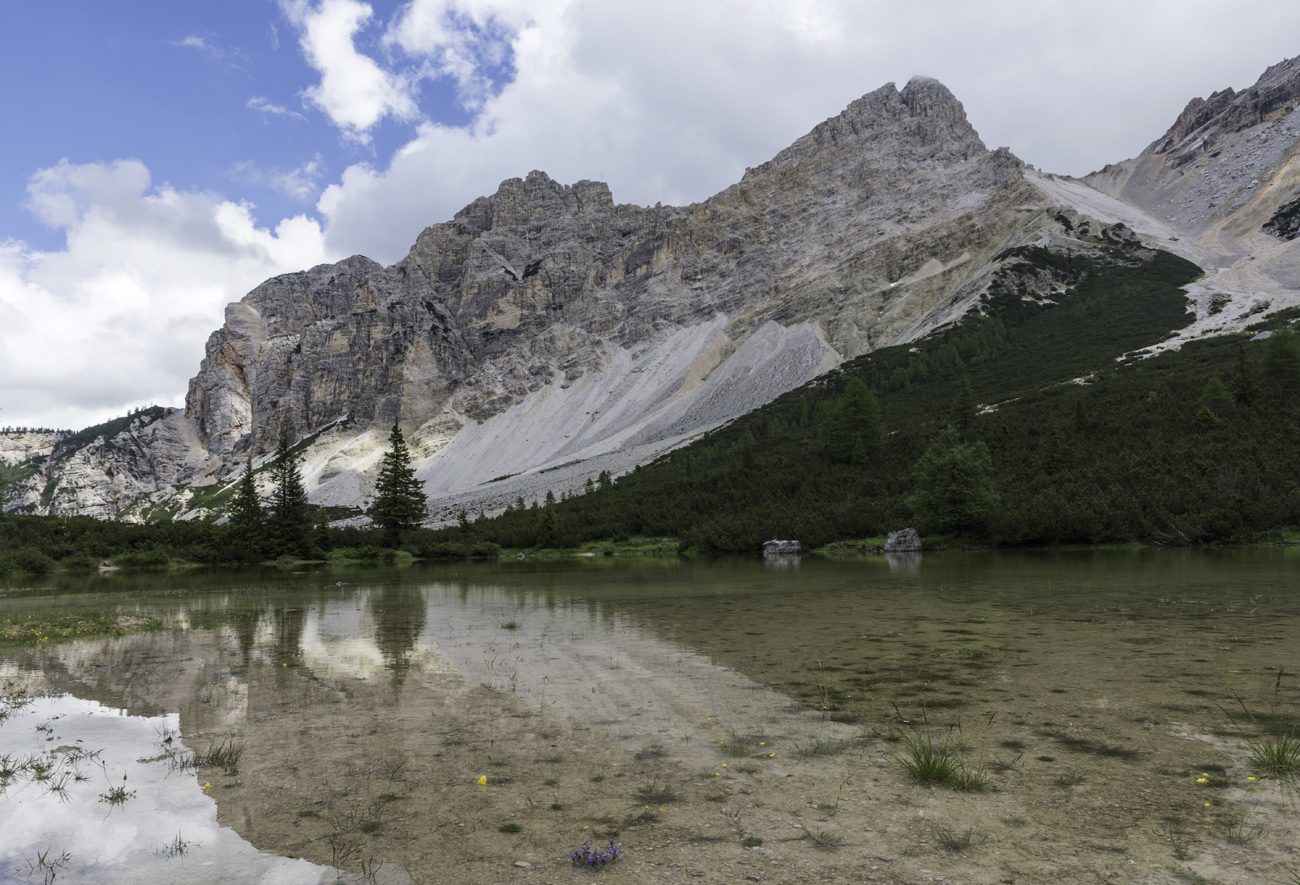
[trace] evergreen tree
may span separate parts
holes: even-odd
[[[1038,467],[1043,473],[1052,474],[1068,469],[1071,465],[1073,458],[1072,451],[1058,427],[1054,419],[1049,419],[1044,433],[1040,441]]]
[[[313,548],[320,553],[328,554],[334,548],[332,532],[330,526],[330,520],[325,508],[321,507],[317,511],[312,540]]]
[[[943,430],[923,455],[915,468],[916,492],[906,500],[907,506],[912,509],[922,529],[935,532],[980,530],[999,503],[999,498],[993,487],[993,470],[990,452],[983,441],[972,444],[962,443],[955,428],[950,426]]]
[[[1300,342],[1294,334],[1284,330],[1275,333],[1266,341],[1262,366],[1262,372],[1268,388],[1276,395],[1283,399],[1289,399],[1300,390]]]
[[[282,430],[271,466],[271,474],[274,487],[270,503],[270,534],[274,542],[276,556],[309,556],[312,522],[307,497],[299,464],[299,456],[292,452],[287,432]]]
[[[410,455],[399,426],[395,421],[389,437],[389,451],[384,455],[376,482],[375,496],[368,510],[368,515],[374,524],[383,530],[387,540],[394,548],[400,543],[401,532],[419,527],[427,517],[427,500],[422,484],[415,476]]]
[[[1257,397],[1257,386],[1253,361],[1248,357],[1244,343],[1238,342],[1236,361],[1232,378],[1232,393],[1234,401],[1241,405],[1251,405]]]
[[[469,540],[474,538],[474,532],[466,509],[462,508],[457,512],[457,520],[458,528],[463,538]]]
[[[969,439],[971,431],[976,419],[977,412],[968,374],[963,373],[957,381],[957,392],[952,402],[950,410],[950,419],[963,439]]]
[[[551,547],[556,545],[558,537],[558,516],[554,507],[548,504],[539,513],[537,521],[537,547]]]
[[[843,393],[822,424],[821,431],[822,442],[828,454],[833,460],[841,462],[853,462],[855,450],[861,441],[860,458],[863,453],[868,460],[875,457],[881,449],[883,440],[883,426],[879,406],[874,395],[858,377],[849,381]]]
[[[1216,420],[1214,423],[1229,416],[1234,406],[1234,398],[1226,386],[1218,376],[1212,376],[1204,386],[1199,402],[1202,409],[1208,410]],[[1197,422],[1201,422],[1198,412]]]
[[[266,531],[266,517],[260,495],[257,490],[251,455],[246,462],[246,468],[237,485],[235,498],[231,506],[229,528],[231,551],[233,558],[242,561],[258,561],[262,556]]]

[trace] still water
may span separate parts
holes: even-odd
[[[660,871],[647,853],[620,860],[625,876],[677,875],[704,852],[738,865],[760,856],[776,871],[812,863],[831,881],[926,873],[924,813],[888,761],[897,737],[928,728],[958,735],[1002,780],[977,804],[924,794],[934,812],[997,837],[998,820],[1037,826],[1037,849],[1025,851],[1013,832],[961,860],[974,878],[1038,861],[1063,882],[1067,852],[1082,881],[1106,863],[1165,870],[1160,820],[1206,844],[1219,824],[1212,811],[1271,815],[1275,841],[1295,828],[1282,805],[1264,807],[1247,789],[1239,737],[1251,712],[1285,727],[1297,722],[1300,550],[1260,549],[1208,553],[1155,551],[926,554],[845,561],[637,561],[609,558],[562,563],[508,562],[383,570],[123,575],[78,579],[0,599],[0,612],[98,608],[162,618],[166,631],[9,653],[0,662],[0,686],[40,698],[0,723],[0,759],[46,761],[13,777],[0,796],[0,878],[68,881],[482,881],[566,873],[564,853],[592,835],[615,833],[634,850],[683,850],[682,861]],[[826,826],[846,828],[836,855],[803,855],[782,826],[814,832],[799,808],[824,809]],[[746,855],[716,836],[720,812],[734,807],[735,832],[770,830],[765,846]],[[1193,767],[1213,772],[1220,791],[1206,804],[1186,776]],[[1215,849],[1188,863],[1268,866],[1265,855],[1234,860]],[[921,814],[870,807],[888,792]],[[201,760],[222,747],[240,749],[237,760]],[[897,856],[886,857],[872,835],[887,831]]]

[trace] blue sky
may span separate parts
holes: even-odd
[[[585,178],[607,180],[620,203],[683,203],[707,198],[867,91],[920,74],[937,77],[955,92],[983,139],[1049,171],[1079,175],[1135,154],[1163,133],[1190,98],[1229,86],[1246,88],[1271,64],[1300,53],[1300,4],[1270,0],[1168,0],[1072,2],[919,0],[570,0],[48,0],[0,7],[0,417],[0,425],[79,427],[152,403],[179,406],[225,308],[269,276],[360,253],[389,264],[402,256],[423,227],[443,220],[502,181],[540,168],[564,184]]]
[[[298,46],[295,28],[278,6],[265,0],[223,0],[219,2],[84,2],[51,0],[37,4],[13,4],[5,10],[0,35],[0,101],[7,130],[23,137],[0,139],[0,232],[41,248],[59,248],[64,238],[23,207],[29,176],[63,158],[75,164],[131,157],[146,159],[155,181],[238,196],[256,203],[256,217],[265,224],[310,209],[318,192],[285,192],[293,184],[282,176],[314,165],[316,177],[298,177],[312,184],[355,163],[373,163],[390,155],[410,137],[410,126],[386,118],[369,131],[369,143],[341,138],[328,116],[305,105],[301,93],[316,77]],[[470,114],[458,103],[455,86],[444,79],[421,83],[420,107],[429,116],[458,126],[470,122]],[[373,20],[355,36],[360,51],[382,54],[383,23],[392,19],[401,6],[398,2],[372,2]]]

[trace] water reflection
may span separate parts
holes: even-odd
[[[385,666],[391,673],[394,686],[399,687],[404,681],[410,665],[410,656],[425,627],[427,616],[427,601],[422,587],[402,584],[381,586],[369,599],[369,607],[374,619],[375,642]]]
[[[738,735],[755,735],[778,755],[729,761],[772,776],[756,794],[802,784],[817,763],[788,759],[815,740],[822,746],[923,720],[942,728],[981,728],[980,745],[1024,755],[1015,788],[982,796],[981,803],[1023,802],[1038,815],[1066,815],[1039,828],[1055,857],[1075,857],[1069,841],[1095,810],[1099,822],[1133,801],[1135,777],[1213,762],[1230,772],[1235,762],[1219,708],[1294,704],[1290,677],[1274,692],[1300,626],[1300,601],[1292,591],[1295,557],[1290,551],[1236,551],[1221,556],[1145,551],[1138,553],[1053,552],[1003,556],[894,554],[845,563],[804,557],[797,568],[730,562],[464,564],[355,575],[343,583],[331,572],[160,597],[98,597],[103,605],[184,617],[190,629],[27,652],[0,679],[27,679],[34,689],[66,690],[133,714],[167,715],[194,748],[233,736],[248,747],[239,786],[213,782],[221,819],[257,845],[328,862],[329,821],[352,821],[349,839],[362,833],[414,876],[430,841],[463,864],[496,854],[500,825],[518,815],[524,797],[557,809],[528,817],[531,844],[559,845],[590,824],[590,808],[621,821],[633,781],[618,775],[729,784],[718,747]],[[1126,826],[1146,834],[1162,814],[1185,813],[1188,796],[1148,792],[1146,783]],[[1059,807],[1054,768],[1025,769],[1025,761],[1086,772],[1089,803]],[[391,818],[371,820],[381,796],[403,796]],[[718,822],[717,805],[702,801],[698,830]],[[844,756],[845,774],[865,778],[862,758]],[[457,881],[502,881],[498,870],[466,875]],[[871,778],[889,775],[871,752]],[[473,786],[485,771],[501,790]],[[19,605],[62,604],[57,597]]]
[[[920,571],[922,554],[918,552],[888,552],[884,554],[891,575],[905,577],[915,577]]]
[[[217,825],[217,804],[191,777],[174,773],[164,752],[179,733],[180,717],[175,713],[152,717],[131,716],[121,710],[66,695],[38,699],[0,725],[0,758],[12,760],[11,767],[31,766],[11,779],[0,798],[0,878],[31,873],[33,881],[76,881],[102,883],[148,883],[214,881],[214,865],[219,864],[221,880],[311,885],[332,880],[328,870],[303,860],[292,860],[258,852],[231,829]]]

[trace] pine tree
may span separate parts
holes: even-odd
[[[384,455],[376,482],[375,496],[367,513],[373,523],[383,530],[388,543],[395,547],[400,542],[401,532],[419,527],[427,517],[427,501],[422,484],[415,476],[410,454],[396,420],[389,435],[389,451]]]
[[[990,452],[983,441],[972,444],[962,443],[956,429],[950,425],[939,434],[915,467],[916,492],[904,502],[912,509],[923,530],[934,532],[980,530],[999,503],[999,497],[994,489],[993,470]]]
[[[977,415],[976,406],[968,374],[963,373],[959,378],[956,387],[957,391],[950,407],[950,419],[963,439],[969,439],[972,427],[975,423]]]
[[[1234,401],[1238,404],[1247,406],[1253,403],[1256,398],[1258,391],[1253,361],[1248,357],[1244,343],[1238,343],[1236,362],[1232,379],[1232,392]]]
[[[272,480],[274,487],[269,505],[270,533],[274,541],[275,555],[304,557],[309,555],[312,523],[307,497],[299,465],[299,456],[292,452],[287,432],[282,430],[271,467]]]
[[[539,548],[556,546],[559,526],[558,517],[553,506],[549,504],[539,512],[537,523],[537,539],[536,546]]]
[[[266,517],[260,495],[257,490],[251,455],[246,461],[246,468],[237,485],[235,498],[231,506],[229,526],[232,557],[241,561],[256,561],[262,557],[266,531]]]
[[[1270,391],[1282,399],[1288,399],[1300,391],[1300,339],[1288,331],[1284,330],[1275,333],[1266,341],[1262,363],[1262,374]]]
[[[859,457],[865,456],[869,460],[878,455],[883,443],[883,428],[879,406],[874,395],[859,378],[854,377],[848,382],[844,392],[824,421],[821,428],[822,441],[827,452],[834,461],[853,462],[855,450],[859,450]]]

